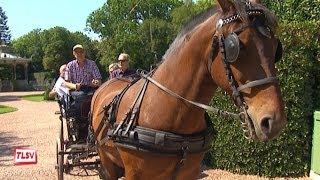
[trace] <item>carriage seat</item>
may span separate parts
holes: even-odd
[[[85,141],[87,137],[88,133],[89,118],[88,115],[90,110],[91,100],[94,92],[90,93],[86,94],[86,93],[78,95],[77,93],[72,93],[70,90],[70,94],[69,94],[65,97],[66,96],[60,97],[58,97],[58,101],[61,115],[65,118],[67,122],[72,121],[73,121],[74,125],[70,125],[70,123],[67,123],[67,126],[72,126],[72,129],[71,127],[67,127],[70,131],[69,130],[70,136],[75,135],[76,138],[71,138],[75,140],[72,141],[78,141],[80,140]]]

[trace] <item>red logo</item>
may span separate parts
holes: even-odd
[[[19,148],[15,148],[14,153],[14,164],[16,165],[33,164],[37,164],[37,154],[36,150],[30,149]]]

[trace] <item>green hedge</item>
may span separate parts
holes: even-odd
[[[216,168],[225,169],[235,172],[249,174],[256,174],[262,176],[272,177],[279,176],[303,176],[309,173],[310,167],[312,137],[313,117],[313,112],[320,109],[320,45],[320,23],[308,22],[303,23],[282,24],[278,35],[282,42],[284,49],[284,54],[282,60],[277,65],[278,74],[284,99],[286,105],[285,109],[287,114],[288,123],[285,129],[278,139],[267,142],[253,142],[246,140],[243,136],[239,121],[230,119],[226,119],[210,114],[213,120],[213,124],[218,132],[218,135],[212,149],[205,157],[205,162]],[[235,110],[230,97],[220,91],[213,98],[212,105],[217,106],[223,109]]]

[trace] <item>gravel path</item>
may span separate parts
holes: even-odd
[[[18,96],[30,94],[39,94],[43,92],[10,92],[6,93],[0,92],[0,105],[5,105],[18,108],[20,110],[10,113],[0,114],[0,179],[14,180],[19,179],[33,179],[50,180],[57,179],[57,174],[55,169],[56,159],[56,151],[55,153],[56,140],[58,136],[59,122],[58,116],[53,113],[58,110],[58,106],[57,102],[33,102],[20,99]],[[209,169],[204,171],[200,175],[200,179],[205,180],[227,179],[240,180],[254,179],[255,180],[268,180],[265,178],[254,176],[233,174],[226,171]],[[37,150],[38,162],[36,165],[14,165],[14,159],[13,155],[15,147],[20,147],[29,148]],[[84,170],[80,168],[76,168],[71,171],[72,175],[64,174],[65,179],[84,179],[95,180],[99,179],[96,170],[88,170],[90,176],[86,176]],[[306,180],[309,178],[305,177],[306,178],[298,178],[301,180]],[[293,179],[291,178],[276,178],[279,179]]]
[[[0,93],[0,105],[6,105],[18,108],[18,111],[10,113],[0,114],[0,179],[42,179],[57,179],[57,174],[55,169],[56,159],[56,140],[58,136],[58,131],[60,122],[58,116],[53,113],[58,110],[58,106],[57,102],[34,102],[23,100],[17,97],[18,96],[30,94],[39,94],[43,92],[12,92],[10,93]],[[38,162],[36,165],[14,165],[14,147],[20,147],[33,149],[37,150]],[[90,172],[88,173],[93,174],[96,176],[82,176],[86,173],[81,169],[77,168],[71,172],[75,175],[65,175],[65,179],[99,179],[95,171]]]

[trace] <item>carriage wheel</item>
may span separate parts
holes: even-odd
[[[64,158],[64,154],[62,153],[59,154],[59,152],[63,152],[63,147],[62,149],[63,145],[61,143],[61,139],[57,139],[56,148],[56,161],[57,165],[56,165],[58,180],[63,180],[63,175],[64,169],[63,164]]]
[[[70,174],[70,172],[72,168],[69,163],[68,160],[64,165],[64,173],[69,174]]]
[[[59,134],[59,138],[61,147],[61,149],[65,149],[63,148],[64,146],[64,132],[63,119],[61,122]]]

